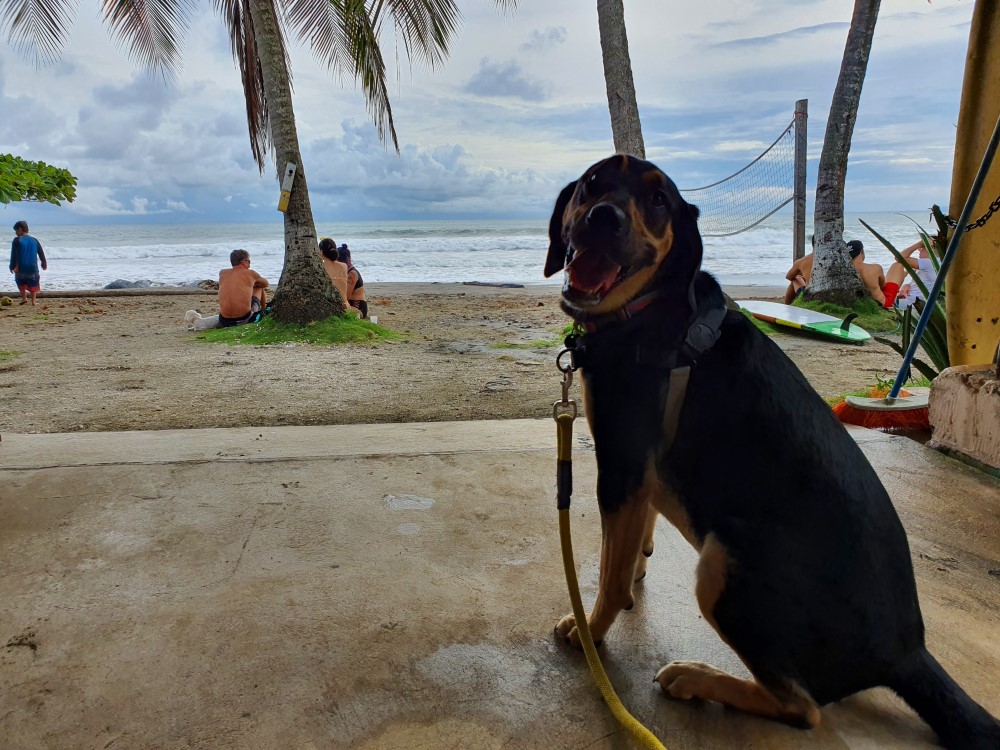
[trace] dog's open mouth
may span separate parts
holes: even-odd
[[[628,276],[629,269],[619,265],[605,253],[585,252],[575,252],[573,259],[566,268],[566,280],[564,295],[579,301],[597,302]]]

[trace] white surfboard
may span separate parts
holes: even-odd
[[[851,323],[853,315],[843,320],[811,310],[772,302],[752,300],[741,300],[736,303],[756,318],[773,324],[797,329],[835,340],[847,343],[863,343],[872,338],[870,334],[860,327]]]

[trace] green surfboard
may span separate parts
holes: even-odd
[[[756,318],[777,325],[796,329],[822,337],[844,343],[862,344],[873,337],[861,327],[851,323],[853,316],[843,320],[807,309],[771,302],[751,300],[741,300],[736,303]]]

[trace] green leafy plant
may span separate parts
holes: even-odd
[[[372,343],[384,340],[394,340],[404,338],[401,334],[352,315],[331,317],[317,322],[302,325],[280,323],[269,317],[262,318],[261,322],[232,327],[212,329],[198,334],[197,339],[201,341],[234,345],[267,345],[291,343],[300,343],[316,345],[331,345],[357,343]]]
[[[920,344],[931,363],[915,357],[912,365],[926,378],[933,380],[941,371],[950,366],[950,358],[947,342],[947,321],[945,300],[946,286],[942,285],[941,292],[935,304],[921,339]],[[934,205],[931,210],[939,231],[933,238],[917,225],[918,235],[927,250],[935,272],[939,272],[944,250],[947,246],[949,229],[946,217],[938,206]],[[913,310],[922,315],[925,308],[925,300],[917,299],[913,306],[905,309],[900,315],[901,341],[875,336],[876,341],[890,347],[904,357],[911,343],[915,322]],[[904,268],[926,299],[930,292],[923,281],[896,248],[865,221],[861,220],[862,224],[883,244]]]
[[[47,202],[59,205],[61,200],[72,202],[76,196],[77,178],[67,170],[51,166],[41,161],[30,161],[8,154],[0,154],[0,203],[7,204],[12,202],[27,201]]]

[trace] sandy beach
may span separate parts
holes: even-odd
[[[375,283],[369,285],[370,311],[382,325],[406,335],[403,340],[372,345],[234,347],[204,343],[184,327],[185,310],[218,311],[214,292],[174,295],[59,296],[57,292],[40,298],[38,306],[0,306],[0,386],[5,406],[0,415],[0,433],[143,430],[178,428],[336,424],[547,417],[560,393],[560,377],[553,363],[559,346],[533,347],[532,342],[556,339],[568,320],[559,308],[557,286],[509,288],[457,284]],[[835,396],[873,382],[877,373],[895,372],[899,356],[881,344],[841,345],[792,334],[774,337],[823,397]],[[732,298],[778,299],[780,288],[726,288]]]

